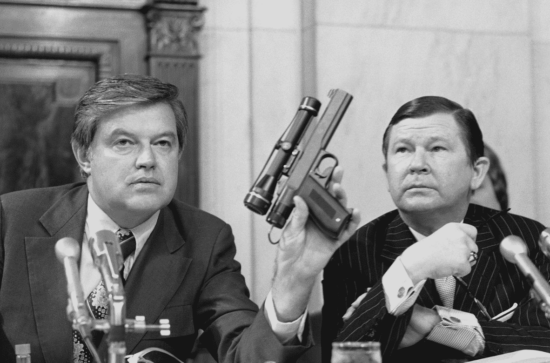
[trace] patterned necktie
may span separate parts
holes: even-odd
[[[102,280],[86,299],[86,303],[89,311],[95,319],[105,319],[108,314],[109,304],[108,295],[103,281]],[[93,357],[84,342],[79,332],[73,329],[73,363],[93,363]],[[136,243],[133,233],[129,230],[123,229],[119,229],[116,233],[118,237],[124,261],[135,251]],[[104,333],[98,331],[92,331],[92,340],[97,347]],[[124,284],[124,264],[120,273]]]
[[[454,277],[450,276],[444,278],[436,279],[435,282],[436,288],[438,292],[445,307],[449,308],[453,308],[455,290],[456,284]]]

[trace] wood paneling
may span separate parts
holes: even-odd
[[[179,184],[176,197],[193,205],[198,205],[197,114],[198,62],[199,56],[196,34],[202,27],[202,10],[195,1],[175,0],[2,0],[0,6],[0,101],[10,109],[0,117],[0,130],[12,130],[0,136],[0,157],[3,165],[0,169],[0,193],[17,189],[61,184],[77,178],[71,165],[65,178],[49,177],[58,173],[50,168],[60,157],[46,153],[40,148],[49,133],[44,131],[45,123],[58,132],[57,142],[64,147],[59,152],[72,157],[69,142],[72,125],[72,111],[79,97],[97,80],[121,73],[149,74],[178,86],[191,123],[187,146],[181,162]],[[15,171],[13,165],[20,162],[14,155],[21,155],[24,148],[25,158],[34,160],[25,165],[32,169]],[[70,101],[60,96],[59,89],[66,90],[70,84]],[[14,142],[23,129],[25,133],[24,142]]]

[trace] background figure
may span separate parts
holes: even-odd
[[[490,164],[488,172],[481,185],[478,189],[474,190],[472,194],[471,203],[477,204],[498,210],[504,210],[508,209],[509,201],[508,197],[506,176],[498,157],[494,150],[485,143],[484,148],[484,155],[489,158]]]

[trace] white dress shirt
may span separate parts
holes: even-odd
[[[471,356],[475,356],[479,352],[484,350],[485,342],[483,332],[476,317],[473,314],[453,309],[437,306],[434,308],[442,320],[428,335],[426,339],[457,349]],[[382,279],[383,288],[386,298],[386,307],[389,313],[396,316],[401,315],[413,306],[427,279],[422,280],[414,285],[402,263],[399,256],[386,272]],[[409,227],[410,230],[418,242],[427,237]],[[456,321],[459,323],[452,323]]]

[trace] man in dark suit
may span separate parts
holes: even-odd
[[[132,354],[151,347],[161,348],[182,360],[189,356],[199,330],[203,330],[201,340],[216,360],[242,362],[284,361],[294,359],[311,344],[304,313],[315,278],[338,246],[349,237],[360,219],[357,211],[340,241],[327,239],[307,220],[308,210],[302,199],[295,198],[296,208],[282,235],[276,261],[277,270],[273,279],[272,289],[260,310],[251,300],[238,263],[234,260],[235,248],[231,228],[218,218],[173,199],[177,181],[179,159],[182,153],[187,125],[183,105],[177,99],[177,88],[151,77],[126,75],[100,81],[82,97],[76,110],[75,125],[71,142],[85,182],[51,188],[15,192],[1,197],[0,226],[0,361],[15,362],[14,345],[30,344],[32,363],[85,362],[92,359],[78,332],[73,331],[66,316],[67,294],[63,267],[56,259],[54,247],[59,238],[71,237],[80,242],[82,248],[79,262],[80,278],[88,306],[98,319],[108,313],[104,286],[90,251],[91,240],[101,230],[121,231],[124,260],[122,272],[125,284],[128,317],[143,315],[150,325],[168,317],[172,335],[165,337],[156,332],[126,334],[127,353]],[[345,204],[345,193],[339,185],[341,171],[330,190]],[[100,352],[106,357],[107,344],[103,336],[96,337]]]
[[[332,341],[380,341],[384,362],[415,362],[464,361],[524,349],[550,351],[550,324],[544,314],[529,297],[530,285],[515,265],[506,261],[499,251],[499,244],[505,236],[516,235],[524,240],[530,252],[530,257],[547,280],[550,276],[550,264],[537,246],[537,240],[544,227],[533,220],[468,203],[472,192],[479,187],[487,172],[488,160],[483,155],[482,133],[472,112],[445,98],[428,96],[408,102],[397,111],[386,130],[383,141],[384,165],[389,191],[397,209],[378,218],[358,229],[351,239],[336,252],[324,271],[323,344],[325,361],[330,361],[330,345]]]

